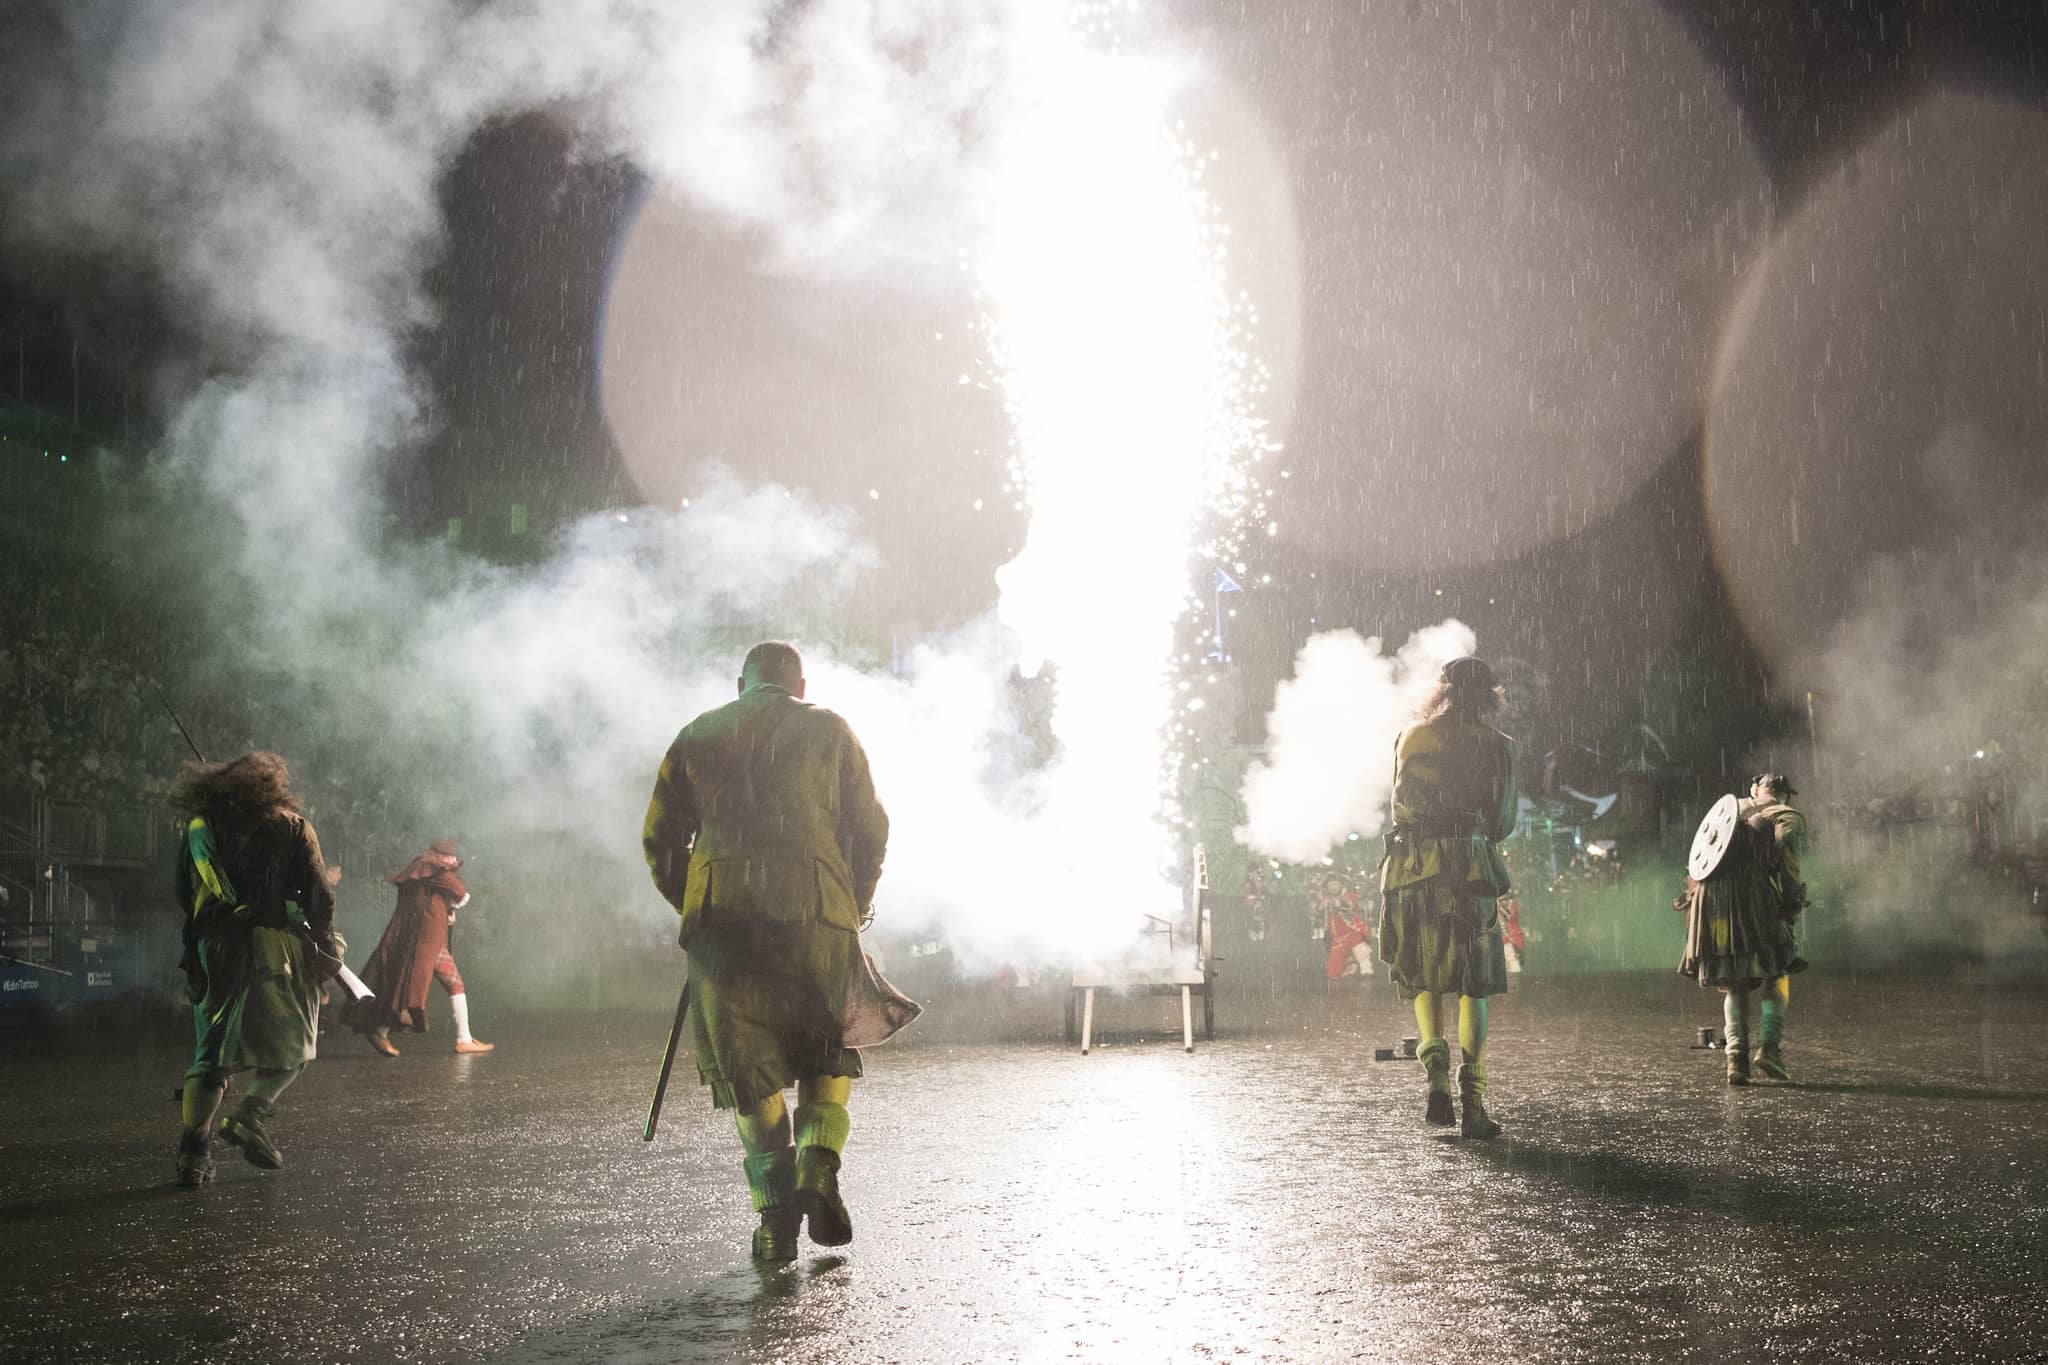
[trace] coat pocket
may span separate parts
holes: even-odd
[[[823,859],[814,859],[819,919],[828,925],[857,933],[860,927],[860,913],[850,883],[832,863]]]
[[[683,906],[683,938],[697,931],[696,921],[736,927],[807,924],[820,916],[822,884],[811,858],[800,856],[768,858],[722,857],[691,865]]]

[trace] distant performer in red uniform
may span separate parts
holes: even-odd
[[[1356,890],[1349,876],[1332,871],[1320,878],[1313,898],[1321,909],[1330,946],[1326,961],[1326,978],[1333,983],[1349,975],[1366,976],[1373,974],[1370,933]]]
[[[495,1048],[471,1035],[466,990],[449,948],[449,930],[455,922],[455,912],[467,904],[470,895],[456,873],[461,864],[456,840],[436,839],[402,871],[385,879],[397,887],[397,905],[377,948],[361,974],[373,997],[346,1005],[344,1022],[368,1036],[373,1049],[390,1058],[400,1055],[388,1036],[394,1027],[423,1033],[428,1030],[426,1003],[430,981],[438,981],[449,995],[456,1029],[455,1052],[484,1053]]]
[[[1520,922],[1520,911],[1518,898],[1513,892],[1498,898],[1498,905],[1503,933],[1503,943],[1506,966],[1509,973],[1520,973],[1523,969],[1523,955],[1526,937]]]

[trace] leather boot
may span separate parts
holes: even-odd
[[[1450,1093],[1450,1053],[1448,1041],[1440,1037],[1428,1039],[1418,1050],[1417,1056],[1426,1073],[1428,1092],[1425,1116],[1426,1123],[1439,1126],[1449,1126],[1457,1122]]]
[[[245,1095],[233,1112],[222,1120],[220,1134],[222,1140],[239,1149],[247,1162],[264,1169],[273,1170],[282,1169],[282,1155],[271,1141],[265,1127],[267,1120],[274,1115],[274,1105],[251,1095]]]
[[[804,1214],[811,1239],[820,1246],[840,1246],[851,1242],[853,1235],[852,1221],[838,1189],[841,1153],[850,1131],[850,1120],[845,1106],[835,1103],[821,1102],[799,1106],[793,1115],[796,1146],[796,1200]]]
[[[1461,1113],[1460,1122],[1462,1137],[1477,1139],[1490,1139],[1498,1136],[1502,1126],[1487,1115],[1483,1103],[1487,1081],[1484,1063],[1468,1061],[1459,1067],[1458,1080]]]
[[[205,1130],[182,1131],[177,1146],[177,1183],[183,1187],[196,1187],[212,1181],[217,1170],[210,1153],[210,1138]]]
[[[790,1262],[798,1255],[801,1215],[794,1198],[795,1154],[793,1147],[747,1156],[743,1164],[754,1208],[760,1217],[752,1238],[752,1255],[755,1260],[766,1262]]]

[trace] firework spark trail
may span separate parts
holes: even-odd
[[[1235,519],[1246,503],[1245,455],[1260,448],[1248,392],[1257,369],[1247,361],[1225,275],[1224,233],[1200,185],[1201,155],[1176,128],[1171,103],[1189,73],[1173,63],[1107,51],[1074,34],[1043,100],[1017,126],[978,279],[990,307],[990,345],[1015,430],[1013,480],[1030,504],[1031,524],[1023,551],[998,573],[1000,620],[1019,634],[1027,672],[1050,663],[1058,682],[1051,724],[1063,752],[1046,780],[1043,817],[1050,884],[1079,890],[1055,899],[1064,939],[1082,953],[1111,949],[1129,936],[1139,914],[1174,915],[1180,891],[1162,870],[1170,852],[1177,621],[1187,609],[1201,538]]]
[[[596,517],[564,534],[538,569],[489,566],[445,545],[385,536],[384,478],[426,438],[432,414],[407,341],[433,317],[424,273],[445,247],[436,187],[481,126],[537,108],[569,125],[594,153],[629,157],[721,223],[763,237],[775,269],[824,278],[967,263],[988,302],[991,353],[1016,423],[1016,482],[1035,513],[1027,546],[1000,579],[1003,621],[1059,674],[1060,762],[1034,773],[1017,760],[999,631],[975,628],[916,652],[902,678],[811,652],[816,696],[845,710],[871,744],[901,831],[884,894],[898,923],[928,923],[975,960],[1055,960],[1089,940],[1125,942],[1136,912],[1178,904],[1165,877],[1177,626],[1205,543],[1245,499],[1254,383],[1197,157],[1171,114],[1196,74],[1147,37],[1119,46],[1103,5],[1062,8],[1032,0],[785,6],[759,1],[568,0],[547,5],[210,3],[81,7],[42,36],[57,58],[0,62],[28,110],[0,139],[6,238],[126,262],[163,290],[193,348],[159,377],[171,439],[151,496],[203,510],[192,530],[162,536],[221,626],[195,676],[240,682],[259,659],[278,712],[260,740],[392,791],[474,841],[546,851],[544,835],[593,852],[619,903],[650,905],[636,837],[652,761],[681,715],[730,693],[729,637],[806,632],[867,553],[847,516],[776,488],[704,487],[690,508]],[[1135,33],[1150,21],[1119,4],[1113,21]]]

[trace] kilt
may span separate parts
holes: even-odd
[[[1684,904],[1687,931],[1684,953],[1677,971],[1707,987],[1754,987],[1772,979],[1805,970],[1807,963],[1799,954],[1794,920],[1783,913],[1779,893],[1761,869],[1743,868],[1704,882],[1688,881]]]
[[[1441,876],[1384,891],[1377,939],[1378,951],[1403,999],[1427,992],[1489,997],[1507,990],[1506,958],[1496,896],[1482,887],[1475,895],[1472,884],[1462,878]]]

